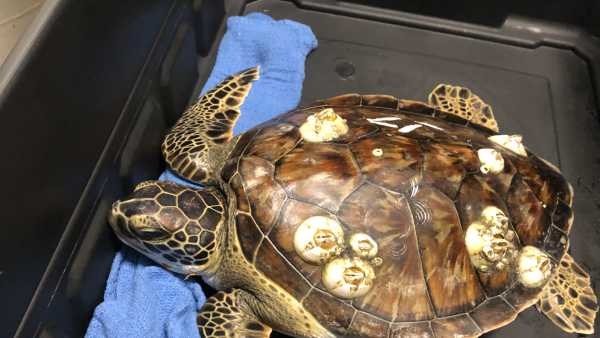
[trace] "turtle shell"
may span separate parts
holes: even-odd
[[[472,265],[464,243],[465,229],[486,206],[496,206],[505,212],[518,236],[518,246],[533,245],[542,249],[559,262],[568,246],[568,234],[572,219],[571,207],[572,189],[555,167],[532,154],[520,156],[488,140],[492,132],[467,126],[462,120],[445,116],[422,103],[398,100],[388,96],[361,96],[352,94],[318,102],[312,106],[287,113],[243,134],[222,172],[222,180],[229,183],[237,198],[236,225],[241,248],[248,261],[299,300],[326,327],[339,336],[366,337],[378,336],[401,337],[412,334],[419,337],[476,336],[509,323],[523,310],[537,300],[540,289],[528,289],[521,285],[511,270],[491,275],[478,272]],[[306,263],[294,250],[293,239],[295,230],[303,221],[312,216],[329,216],[339,220],[346,233],[366,232],[377,242],[383,263],[376,268],[376,277],[372,289],[365,295],[351,301],[338,298],[329,293],[321,282],[321,266]],[[309,116],[329,107],[348,122],[349,132],[332,142],[310,143],[302,140],[299,127]],[[501,153],[505,161],[504,171],[495,175],[482,175],[477,152],[479,148],[493,148]],[[399,128],[417,123],[423,126],[402,134]],[[376,118],[397,117],[393,122],[378,124]]]

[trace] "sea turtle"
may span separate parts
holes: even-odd
[[[379,95],[343,95],[283,114],[238,136],[231,134],[242,104],[259,72],[257,67],[228,78],[193,104],[167,134],[161,149],[168,165],[181,177],[205,186],[197,190],[170,182],[148,181],[139,184],[128,198],[115,202],[108,218],[119,239],[173,272],[199,276],[220,292],[209,298],[196,318],[202,337],[268,337],[273,330],[297,337],[474,337],[508,324],[525,308],[535,305],[564,331],[592,334],[598,305],[588,274],[568,255],[568,234],[574,217],[571,209],[573,190],[556,167],[531,153],[522,145],[520,136],[500,135],[491,108],[469,89],[439,84],[424,103]]]

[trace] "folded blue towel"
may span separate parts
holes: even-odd
[[[166,271],[132,249],[123,248],[115,257],[108,280],[103,302],[96,309],[92,320],[89,325],[86,337],[116,338],[121,337],[200,337],[196,326],[196,314],[199,308],[206,300],[199,284],[184,280],[180,277]]]
[[[242,107],[242,114],[234,130],[236,134],[246,131],[255,125],[296,107],[300,100],[306,55],[318,44],[309,27],[289,20],[276,21],[266,15],[255,13],[242,17],[230,17],[227,22],[227,31],[219,47],[216,64],[202,92],[209,90],[226,77],[247,68],[261,65],[261,78],[256,82]],[[124,248],[116,255],[108,281],[103,302],[96,309],[86,334],[86,338],[138,338],[180,338],[200,337],[195,324],[197,312],[206,299],[199,285],[167,271],[130,249]],[[182,184],[194,185],[179,178],[167,170],[159,179],[175,181]]]

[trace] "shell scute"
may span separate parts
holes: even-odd
[[[336,109],[335,112],[341,116],[346,122],[349,128],[348,132],[340,137],[332,141],[332,143],[348,144],[356,141],[362,138],[372,134],[378,131],[379,129],[377,125],[370,123],[364,123],[364,116],[358,111],[346,109]]]
[[[386,336],[390,325],[386,322],[373,316],[366,314],[362,312],[357,312],[348,329],[348,335],[352,337],[378,337],[383,335]]]
[[[541,202],[552,210],[560,200],[570,206],[572,203],[572,193],[568,183],[560,173],[553,165],[549,165],[546,161],[534,156],[530,156],[525,159],[514,156],[512,160],[522,178],[537,198]]]
[[[457,194],[463,180],[467,174],[478,170],[479,162],[475,153],[471,148],[463,146],[457,145],[438,143],[428,144],[423,146],[424,159],[423,168],[423,176],[424,182],[434,186],[448,196],[453,197]]]
[[[367,106],[371,106],[381,108],[386,108],[395,110],[398,108],[399,100],[393,96],[385,95],[362,95],[362,104],[360,105]]]
[[[233,150],[229,157],[232,158],[237,158],[242,155],[246,149],[248,145],[252,142],[255,137],[262,129],[257,127],[250,130],[240,135]]]
[[[524,286],[520,283],[515,283],[514,287],[507,290],[503,295],[504,299],[516,309],[521,310],[530,306],[538,302],[538,297],[542,290],[541,288],[528,288]]]
[[[287,123],[297,126],[295,127],[300,127],[307,119],[310,115],[321,110],[319,109],[304,109],[306,110],[292,111],[281,115],[276,119],[282,123]]]
[[[326,144],[305,143],[303,147],[296,148],[281,159],[276,169],[275,175],[277,179],[291,195],[301,200],[312,203],[330,210],[337,210],[343,199],[351,193],[358,185],[360,181],[359,171],[348,148],[340,145]]]
[[[274,167],[272,163],[257,157],[251,156],[242,158],[239,165],[239,172],[242,178],[244,189],[248,197],[248,200],[251,206],[251,213],[256,222],[266,234],[275,221],[287,196],[284,190],[274,179]]]
[[[266,240],[263,240],[258,249],[256,255],[255,264],[257,268],[290,294],[297,299],[301,299],[309,293],[311,289],[310,284],[304,279],[299,277],[297,272],[286,261],[270,242]]]
[[[562,201],[559,201],[556,206],[552,213],[552,223],[553,225],[567,234],[570,232],[570,229],[574,219],[573,211],[569,205]]]
[[[427,205],[430,210],[434,210],[429,219],[417,227],[417,236],[419,243],[424,270],[432,302],[439,316],[447,316],[467,312],[484,300],[485,295],[480,285],[465,245],[463,232],[460,220],[453,201],[437,189],[426,187],[419,190],[414,199]],[[449,293],[453,297],[448,297]]]
[[[429,338],[433,338],[435,337],[429,322],[416,322],[414,323],[404,323],[392,324],[390,328],[390,338],[401,338],[410,337]]]
[[[493,330],[508,323],[513,321],[517,315],[516,311],[501,297],[494,297],[487,300],[470,314],[473,319],[482,330],[487,331]]]
[[[325,105],[336,106],[360,106],[364,97],[358,94],[352,93],[350,94],[346,94],[318,101],[310,106],[321,106]]]
[[[508,193],[507,200],[508,209],[516,231],[523,245],[531,245],[539,247],[543,245],[544,238],[550,224],[549,210],[537,197],[527,183],[520,177],[516,177]]]
[[[327,323],[328,328],[335,333],[339,334],[346,335],[350,326],[352,318],[356,310],[355,310],[348,304],[339,299],[317,289],[313,289],[309,294],[302,302],[303,305],[313,313],[313,315],[321,321]]]
[[[236,222],[238,238],[243,253],[246,258],[249,262],[254,262],[254,258],[257,246],[257,245],[262,239],[262,235],[254,221],[251,216],[243,213],[238,213],[236,216]]]
[[[251,145],[247,150],[245,154],[247,156],[256,156],[271,162],[275,162],[276,161],[294,148],[301,138],[299,131],[295,126],[287,123],[280,123],[267,126],[256,136]]]
[[[482,331],[476,324],[470,316],[466,314],[434,320],[431,323],[431,325],[436,337],[452,337],[456,336],[458,332],[460,332],[459,336],[468,337],[475,337],[481,334]]]
[[[558,262],[568,250],[568,241],[567,234],[557,228],[553,226],[548,229],[549,232],[543,246],[544,250],[549,254]]]
[[[250,211],[250,207],[246,191],[244,189],[243,183],[241,177],[239,173],[237,173],[230,179],[230,185],[232,189],[236,196],[237,210],[247,213],[251,212]]]
[[[387,192],[376,186],[369,184],[364,184],[345,200],[338,214],[339,219],[350,228],[350,232],[365,232],[377,239],[379,246],[379,255],[385,258],[378,271],[373,287],[378,292],[372,292],[356,300],[355,305],[360,309],[372,313],[376,313],[383,318],[390,321],[412,321],[430,319],[434,316],[433,310],[429,304],[426,283],[420,263],[415,231],[409,203],[404,196]]]
[[[352,144],[351,148],[362,171],[367,179],[388,189],[398,192],[403,192],[410,189],[411,179],[418,176],[420,172],[422,164],[422,153],[419,144],[414,140],[401,136],[391,138],[382,133],[360,140]],[[376,149],[381,149],[382,153],[379,157],[372,152]]]

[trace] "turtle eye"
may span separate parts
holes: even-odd
[[[149,216],[145,215],[132,215],[129,220],[129,227],[133,235],[139,239],[145,241],[154,241],[168,238],[170,234],[167,230],[163,229],[154,217]]]
[[[144,241],[152,241],[165,239],[169,237],[170,235],[168,232],[160,228],[149,227],[145,227],[139,228],[134,227],[132,230],[138,238]]]

